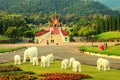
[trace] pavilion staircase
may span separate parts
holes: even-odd
[[[54,45],[58,43],[58,44],[62,44],[63,42],[62,38],[58,29],[56,28],[52,30],[52,32],[51,36],[47,37],[41,44],[46,44],[47,40],[48,40],[50,44],[50,45]],[[54,39],[54,44],[52,43],[50,43],[51,39]],[[52,37],[53,38],[51,38],[51,37]]]
[[[59,34],[60,33],[58,29],[59,28],[55,28],[52,30],[52,34]]]

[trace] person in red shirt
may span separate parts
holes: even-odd
[[[100,47],[101,50],[104,50],[105,48],[104,44],[103,46],[102,44]]]

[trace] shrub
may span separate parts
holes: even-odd
[[[79,50],[87,51],[86,50],[88,49],[84,46],[80,46]]]

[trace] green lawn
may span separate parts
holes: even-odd
[[[0,53],[8,52],[13,51],[14,51],[25,48],[27,47],[17,47],[15,48],[0,48]]]
[[[120,70],[110,69],[112,70],[106,71],[98,71],[95,66],[91,66],[85,65],[82,64],[82,72],[80,73],[84,74],[88,74],[94,78],[84,79],[85,80],[119,80],[120,76],[119,77],[120,73]],[[41,68],[39,63],[39,66],[34,66],[30,63],[29,62],[25,63],[22,63],[19,67],[25,71],[32,71],[36,73],[35,76],[39,77],[36,75],[43,73],[53,73],[57,72],[62,73],[75,73],[73,72],[72,72],[72,68],[65,70],[61,69],[61,64],[60,66],[61,62],[62,61],[56,61],[48,68]],[[0,64],[3,65],[14,65],[14,63],[12,62],[10,63]]]
[[[2,35],[0,35],[0,40],[10,40],[10,38]]]
[[[95,38],[99,40],[103,40],[116,39],[120,38],[120,32],[116,31],[114,32],[107,32],[96,35],[95,34]]]
[[[80,49],[91,52],[95,52],[103,54],[114,55],[120,56],[120,45],[115,45],[117,46],[112,46],[108,47],[104,50],[100,50],[100,48],[99,47],[95,47],[85,46],[81,46]]]

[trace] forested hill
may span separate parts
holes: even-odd
[[[97,13],[104,14],[113,15],[117,15],[119,14],[115,11],[113,11],[104,5],[99,2],[95,2],[94,0],[0,0],[0,10],[2,11],[6,11],[12,13],[10,12],[23,13],[34,13],[39,12],[48,13],[52,13],[56,11],[57,13],[66,14],[71,14],[86,15],[91,15]]]

